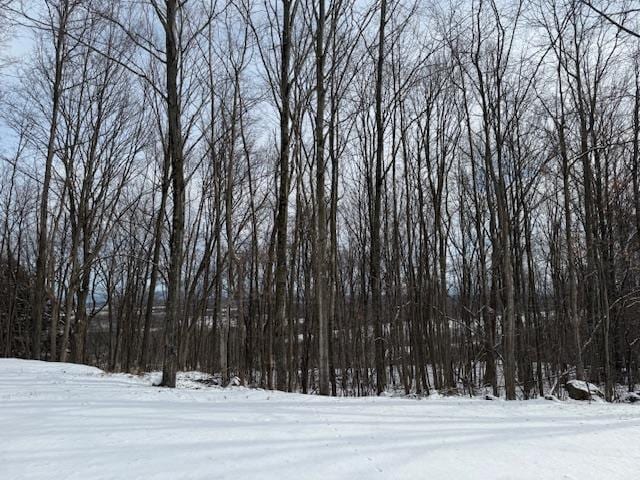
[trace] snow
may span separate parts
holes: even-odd
[[[2,359],[0,365],[0,479],[172,479],[256,479],[260,480],[369,479],[619,479],[635,477],[640,461],[640,407],[636,405],[537,400],[524,402],[491,401],[457,398],[418,399],[392,398],[326,398],[232,387],[226,389],[199,384],[197,374],[180,375],[182,388],[171,390],[152,386],[154,376],[110,375],[88,366]]]
[[[566,383],[572,385],[576,388],[582,390],[586,392],[590,391],[591,392],[599,392],[600,390],[596,385],[592,383],[588,383],[584,381],[574,379],[569,381]]]

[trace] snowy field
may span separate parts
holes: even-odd
[[[380,398],[338,399],[235,388],[193,388],[197,383],[182,381],[182,388],[169,390],[151,386],[150,380],[123,375],[108,375],[92,367],[16,360],[0,360],[0,480],[34,479],[127,479],[259,479],[350,479],[448,479],[594,479],[603,480],[636,478],[640,469],[640,405],[538,401],[513,402],[460,399],[423,399]]]

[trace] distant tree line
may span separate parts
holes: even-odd
[[[0,22],[14,21],[34,45],[2,81],[0,144],[0,355],[95,364],[113,371],[163,370],[163,385],[174,387],[178,369],[200,369],[269,389],[349,395],[379,394],[390,388],[421,395],[435,391],[471,394],[487,391],[511,399],[544,396],[572,377],[600,384],[611,401],[618,385],[634,388],[640,375],[640,69],[639,10],[630,2],[567,0],[467,0],[455,3],[426,0],[187,0],[47,0],[0,2]]]

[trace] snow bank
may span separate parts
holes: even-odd
[[[640,408],[636,405],[620,404],[535,401],[523,402],[489,402],[479,399],[446,398],[417,400],[394,398],[326,398],[242,388],[164,389],[152,386],[150,379],[124,375],[109,375],[90,367],[0,359],[0,478],[9,480],[44,479],[77,480],[95,479],[152,480],[330,480],[509,479],[632,479],[640,462]]]

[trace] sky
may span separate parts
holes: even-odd
[[[32,34],[26,27],[14,26],[9,33],[9,37],[6,43],[5,54],[7,63],[0,70],[0,98],[10,95],[10,88],[12,83],[18,81],[18,76],[19,70],[34,47],[34,39]],[[0,100],[0,156],[6,156],[11,155],[15,147],[16,138],[13,132],[6,125],[3,115],[5,107]]]

